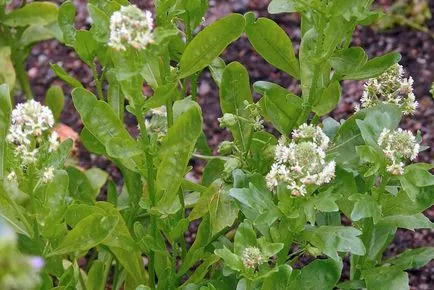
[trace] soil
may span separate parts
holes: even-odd
[[[402,54],[402,64],[415,81],[414,88],[420,106],[416,114],[403,120],[402,127],[414,131],[421,131],[424,144],[432,147],[420,154],[419,160],[432,163],[434,155],[434,101],[429,91],[434,78],[434,39],[427,34],[404,27],[397,27],[381,33],[370,28],[358,28],[354,35],[353,46],[363,46],[371,58],[394,50]],[[72,104],[69,87],[59,80],[50,69],[50,63],[58,63],[69,73],[81,81],[87,88],[96,91],[89,68],[81,62],[73,50],[53,40],[41,43],[34,47],[28,60],[28,72],[32,87],[37,99],[42,101],[48,88],[54,84],[63,86],[66,97],[66,107],[61,116],[61,122],[71,127],[77,132],[81,130],[82,124]],[[252,83],[259,80],[265,80],[277,83],[296,93],[300,91],[297,82],[289,76],[279,71],[268,64],[254,51],[245,37],[242,37],[227,49],[223,56],[226,62],[239,61],[248,69]],[[298,49],[300,38],[299,19],[297,15],[269,15],[266,10],[269,0],[210,0],[210,10],[206,18],[206,24],[212,23],[215,19],[232,12],[244,13],[253,10],[258,16],[269,17],[276,21],[290,36],[296,49]],[[209,72],[205,71],[200,78],[198,101],[203,109],[204,127],[210,146],[215,149],[216,145],[223,140],[229,138],[229,133],[219,128],[217,118],[221,116],[218,100],[218,91],[211,78]],[[387,251],[386,256],[396,255],[406,249],[426,246],[434,246],[434,230],[421,230],[413,231],[399,230],[392,244]],[[336,119],[344,118],[353,111],[354,104],[358,101],[362,93],[362,82],[346,81],[344,85],[342,101],[336,110],[329,114]],[[87,152],[82,146],[78,143],[78,164],[85,168],[95,166],[107,170],[115,181],[120,181],[121,177],[116,168],[106,159]],[[409,272],[411,289],[434,289],[434,261],[423,268]],[[86,8],[86,0],[74,1],[78,9],[77,28],[84,28],[90,26]],[[130,116],[126,116],[125,121],[132,133],[136,134],[136,123]],[[186,238],[190,244],[194,239],[197,224],[192,224]],[[132,1],[142,8],[152,9],[151,1],[145,0]],[[434,222],[434,207],[424,213]],[[381,6],[388,6],[394,1],[381,0],[376,3]],[[434,32],[434,20],[430,20],[426,25]],[[430,10],[434,15],[434,1],[430,1]],[[195,167],[198,176],[200,176],[201,165]],[[18,93],[18,98],[23,98]]]

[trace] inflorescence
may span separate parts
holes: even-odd
[[[270,190],[274,190],[280,183],[284,183],[294,196],[304,196],[307,192],[306,185],[320,185],[328,183],[335,177],[335,161],[326,162],[326,156],[325,151],[329,145],[329,139],[324,133],[321,128],[311,125],[303,124],[298,129],[293,131],[292,140],[288,145],[286,140],[282,138],[277,146],[275,150],[275,161],[266,177],[267,185]]]
[[[418,105],[413,92],[413,81],[412,77],[406,78],[403,77],[404,73],[403,67],[397,63],[379,76],[368,80],[364,86],[364,91],[361,100],[361,107],[366,108],[373,107],[381,103],[394,104],[400,107],[403,113],[407,115],[414,113]],[[361,109],[357,105],[356,110]]]
[[[391,131],[388,129],[384,129],[380,135],[378,139],[378,144],[382,149],[385,155],[389,162],[386,170],[394,175],[402,175],[404,172],[404,162],[406,159],[415,160],[420,150],[420,145],[418,144],[414,135],[409,131],[403,130],[399,128],[395,131]]]
[[[256,269],[257,267],[265,262],[265,260],[260,249],[256,247],[247,247],[249,248],[245,248],[242,254],[242,259],[243,265],[247,268],[252,269]]]
[[[146,48],[148,44],[153,42],[153,19],[150,11],[142,11],[134,5],[130,5],[121,7],[120,11],[114,12],[110,20],[110,37],[108,45],[114,49],[120,51],[126,51],[128,46],[130,46],[138,50],[142,50]]]

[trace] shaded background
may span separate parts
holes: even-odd
[[[371,28],[358,28],[354,34],[353,45],[364,47],[371,58],[392,51],[400,52],[403,58],[401,62],[408,74],[414,78],[414,89],[420,107],[414,116],[406,117],[402,123],[402,127],[416,132],[420,130],[423,136],[423,144],[432,147],[420,154],[419,160],[432,163],[434,156],[434,101],[429,91],[434,80],[434,39],[429,33],[417,31],[401,25],[384,31],[378,31]],[[28,60],[27,68],[33,91],[37,99],[42,101],[48,88],[54,84],[62,86],[66,96],[66,105],[60,121],[80,133],[82,124],[72,104],[69,87],[59,80],[50,69],[50,63],[56,63],[82,82],[88,88],[95,91],[92,75],[87,65],[82,63],[72,49],[65,47],[54,40],[44,42],[34,47]],[[290,35],[296,50],[298,50],[300,39],[299,18],[296,14],[270,15],[266,12],[269,0],[209,0],[210,8],[205,21],[206,26],[219,18],[232,12],[244,13],[253,10],[258,16],[269,17],[274,20]],[[266,63],[252,48],[247,39],[243,36],[229,47],[223,55],[226,62],[239,61],[248,69],[252,83],[259,80],[265,80],[275,82],[298,94],[300,93],[299,86],[295,80]],[[217,118],[221,116],[218,100],[218,91],[209,74],[206,70],[200,78],[198,100],[203,110],[204,128],[210,145],[214,150],[219,142],[230,137],[228,132],[219,128]],[[394,255],[410,248],[425,246],[434,246],[434,230],[419,230],[415,231],[399,230],[393,243],[388,249],[386,255]],[[361,98],[363,82],[345,81],[341,101],[337,109],[329,115],[338,120],[347,116],[354,111],[354,104]],[[79,144],[77,154],[79,165],[85,168],[96,166],[108,171],[113,179],[120,182],[120,175],[114,166],[104,158],[90,154]],[[434,289],[434,261],[419,270],[410,271],[410,282],[413,289]],[[77,8],[77,28],[85,28],[90,25],[86,7],[87,1],[75,0]],[[125,121],[131,134],[137,134],[136,124],[134,119],[126,115]],[[131,0],[140,7],[152,10],[152,0]],[[397,1],[387,0],[377,0],[378,7],[387,9]],[[191,225],[191,232],[186,234],[187,240],[191,242],[195,236],[195,225]],[[200,178],[202,166],[195,162],[195,177]],[[424,213],[434,222],[434,207]],[[434,34],[434,21],[430,20],[425,24]],[[434,15],[434,0],[428,0],[431,11]],[[52,1],[59,3],[64,1]]]

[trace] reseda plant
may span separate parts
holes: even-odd
[[[65,44],[72,47],[93,72],[96,95],[58,66],[52,66],[57,75],[74,88],[71,97],[84,125],[80,136],[82,143],[90,152],[104,156],[114,163],[123,176],[121,188],[108,181],[106,201],[95,201],[100,189],[107,179],[94,178],[97,172],[83,173],[74,168],[54,169],[54,180],[43,187],[53,185],[51,198],[59,197],[47,203],[57,214],[51,219],[38,222],[40,235],[19,231],[18,223],[12,223],[24,241],[30,236],[39,247],[33,252],[46,260],[42,275],[48,287],[60,286],[82,289],[102,289],[110,282],[112,289],[361,289],[408,289],[407,269],[424,266],[434,255],[432,247],[409,250],[396,257],[383,260],[383,254],[398,228],[432,228],[432,223],[421,213],[433,204],[434,177],[430,174],[431,164],[411,163],[422,149],[420,137],[398,128],[402,115],[414,112],[416,108],[411,79],[404,79],[398,54],[393,53],[370,59],[361,47],[350,47],[354,27],[374,21],[379,14],[370,10],[371,1],[332,1],[272,0],[269,7],[269,13],[299,13],[301,17],[301,44],[297,55],[288,36],[274,21],[264,18],[257,19],[253,13],[229,15],[200,30],[208,5],[207,1],[156,0],[154,17],[123,0],[89,1],[88,8],[93,21],[89,30],[77,30],[74,25],[76,7],[67,0],[59,9],[59,23]],[[225,63],[219,56],[228,45],[245,33],[255,50],[268,62],[299,81],[303,93],[299,96],[276,84],[261,80],[252,87],[262,98],[254,103],[247,69],[239,62]],[[213,155],[202,130],[202,112],[196,101],[198,77],[204,69],[209,69],[219,90],[222,113],[220,125],[229,130],[233,138],[220,143],[218,155]],[[337,106],[341,97],[341,80],[367,80],[361,108],[346,120],[337,121],[325,116]],[[199,158],[206,161],[201,183],[194,183],[185,177],[191,171],[190,160]],[[124,127],[125,109],[137,120],[139,134],[134,138]],[[184,236],[191,222],[201,220],[194,240],[190,246]],[[3,111],[0,133],[9,131],[9,111]],[[350,261],[350,278],[344,282],[341,278],[345,258]],[[279,132],[279,138],[264,129],[266,122]],[[87,266],[79,268],[77,260],[87,257]],[[144,84],[152,89],[152,95],[144,96]],[[45,219],[40,210],[30,216]],[[27,192],[31,196],[37,198],[43,193]],[[8,189],[2,194],[8,198],[13,192]],[[11,215],[21,223],[27,218]],[[63,152],[64,141],[55,152]],[[307,264],[302,257],[308,257],[313,261]],[[9,181],[3,174],[3,184]],[[4,204],[13,204],[11,198]]]

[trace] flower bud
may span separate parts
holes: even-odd
[[[235,125],[236,125],[237,121],[237,117],[234,115],[229,113],[225,113],[222,118],[219,118],[218,120],[220,123],[220,127],[224,128],[231,127]]]
[[[255,247],[249,247],[244,249],[242,256],[243,265],[248,268],[251,269],[256,269],[259,265],[263,264],[265,260],[259,248]]]
[[[218,147],[218,152],[222,155],[230,155],[233,151],[234,147],[234,143],[230,141],[224,141],[220,143]]]

